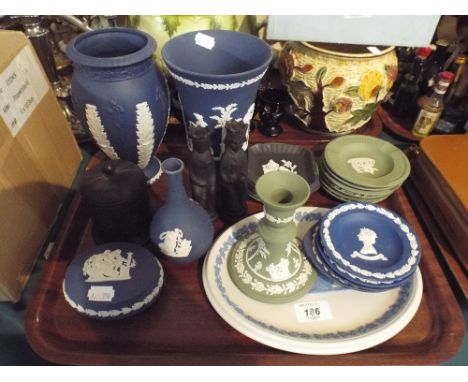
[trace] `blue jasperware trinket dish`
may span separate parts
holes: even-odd
[[[164,281],[164,274],[161,264],[147,249],[134,244],[117,242],[104,244],[88,249],[75,258],[68,266],[63,284],[63,292],[66,300],[72,308],[85,315],[97,319],[117,319],[132,315],[148,307],[158,296]]]
[[[381,290],[396,287],[408,281],[417,269],[421,255],[419,243],[415,234],[410,226],[404,219],[393,212],[380,206],[368,203],[344,203],[330,210],[320,221],[317,235],[312,231],[306,235],[308,241],[306,246],[309,254],[309,260],[316,263],[318,259],[323,261],[322,267],[331,271],[333,279],[339,277],[359,289]]]

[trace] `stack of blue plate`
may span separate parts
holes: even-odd
[[[332,209],[321,219],[319,223],[308,231],[304,239],[304,249],[307,257],[314,267],[325,277],[346,287],[369,292],[377,292],[401,286],[411,279],[419,264],[421,253],[419,243],[412,229],[405,220],[391,211],[380,206],[368,203],[343,203]]]

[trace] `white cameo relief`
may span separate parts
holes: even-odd
[[[357,237],[363,244],[362,248],[358,251],[354,251],[351,255],[352,258],[359,258],[370,261],[383,260],[385,261],[389,259],[383,254],[378,252],[374,245],[378,237],[378,235],[372,230],[368,228],[361,228]]]
[[[369,173],[373,175],[379,169],[375,167],[375,160],[371,158],[365,157],[360,157],[358,158],[352,158],[347,161],[356,172],[361,174],[362,173]]]
[[[253,102],[242,119],[242,122],[245,124],[249,125],[252,118],[253,117],[255,108],[255,104]],[[249,136],[249,128],[247,128],[246,131],[246,139],[242,147],[243,151],[247,150],[248,146]],[[240,119],[236,120],[239,121],[239,120]]]
[[[296,167],[298,166],[289,161],[282,159],[280,164],[276,162],[272,159],[270,159],[266,164],[262,165],[263,172],[264,174],[275,171],[289,171],[297,174]]]
[[[271,280],[276,281],[280,281],[285,280],[291,277],[291,272],[289,270],[289,261],[287,258],[283,257],[277,264],[270,263],[266,268],[266,269],[270,276]]]
[[[203,128],[208,126],[208,125],[204,120],[204,116],[197,113],[193,113],[195,118],[195,122],[193,121],[189,121],[189,126],[192,127],[201,127]]]
[[[238,89],[252,84],[259,81],[263,77],[266,72],[266,70],[254,77],[247,80],[241,82],[225,83],[202,83],[185,78],[180,76],[173,72],[168,69],[169,72],[174,79],[187,85],[192,87],[201,88],[207,90],[224,91]]]
[[[233,120],[232,115],[237,109],[237,103],[233,103],[228,105],[224,108],[219,106],[211,108],[214,111],[219,111],[220,115],[219,116],[213,115],[208,118],[212,119],[216,121],[215,129],[221,129],[221,145],[220,143],[221,155],[225,149],[225,144],[224,144],[226,133],[225,124]]]
[[[197,113],[193,113],[194,117],[195,117],[195,121],[188,121],[190,129],[191,128],[197,127],[204,128],[208,126],[208,125],[205,121],[203,115]],[[191,139],[188,133],[188,130],[186,130],[186,136],[189,150],[192,152],[193,150],[193,144]]]
[[[83,275],[89,277],[84,281],[89,282],[97,282],[120,281],[131,279],[130,269],[135,267],[136,263],[132,252],[127,252],[127,258],[121,255],[122,251],[119,249],[114,250],[105,250],[104,252],[93,255],[85,261],[83,268]]]
[[[136,105],[136,129],[137,141],[138,163],[139,168],[144,168],[149,164],[154,147],[154,122],[152,116],[151,111],[147,102],[143,102]]]
[[[162,253],[168,256],[180,258],[189,256],[190,252],[192,248],[191,241],[183,238],[183,231],[176,227],[173,231],[167,231],[160,234],[160,238],[162,241],[158,245]]]
[[[244,123],[249,124],[253,116],[255,108],[255,104],[253,103],[251,104],[243,118],[234,119],[232,114],[239,109],[237,103],[232,103],[224,107],[220,106],[216,106],[212,108],[213,111],[217,111],[220,115],[212,115],[208,117],[216,122],[214,129],[221,129],[221,145],[220,143],[221,154],[223,153],[225,147],[224,142],[226,134],[225,126],[227,122],[235,121]],[[195,121],[191,120],[188,122],[190,127],[207,127],[208,125],[205,120],[203,115],[197,113],[193,113]],[[246,129],[246,139],[242,147],[245,152],[248,146],[249,129]],[[191,142],[189,142],[189,146],[191,146]]]
[[[105,154],[111,159],[119,159],[118,155],[108,139],[107,134],[102,124],[97,107],[95,105],[85,104],[85,110],[86,120],[91,133],[95,140],[98,145]]]

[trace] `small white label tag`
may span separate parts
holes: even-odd
[[[27,46],[22,49],[8,66],[4,70],[0,75],[0,115],[8,126],[13,136],[16,136],[44,96],[49,88],[47,79],[41,71],[39,65],[40,65],[35,58],[30,46]]]
[[[198,32],[195,36],[195,43],[198,45],[210,50],[214,47],[215,43],[215,39],[212,37],[205,34]]]
[[[113,287],[111,286],[91,286],[88,292],[87,296],[89,301],[109,302],[113,299],[115,292]]]
[[[329,320],[333,319],[333,318],[329,304],[327,301],[315,301],[313,302],[308,302],[296,304],[294,306],[295,311],[297,320],[301,323],[305,323],[315,321],[320,321]]]
[[[382,53],[381,50],[374,46],[367,47],[367,49],[373,54],[380,54]]]

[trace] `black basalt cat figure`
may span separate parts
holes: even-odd
[[[241,122],[228,122],[225,126],[226,131],[225,144],[225,150],[220,161],[220,189],[219,212],[222,219],[229,224],[237,221],[244,217],[247,213],[247,200],[248,196],[247,185],[247,154],[242,148],[246,138],[246,132],[248,125]]]
[[[192,142],[193,150],[190,159],[189,170],[192,193],[193,198],[207,211],[213,221],[217,216],[215,208],[216,186],[216,165],[211,152],[211,130],[207,127],[192,126],[188,130],[189,138]]]

